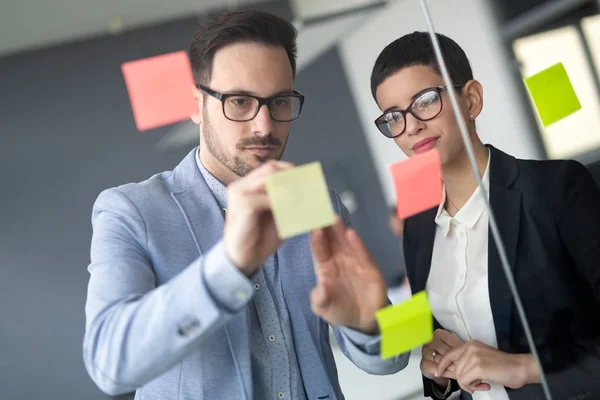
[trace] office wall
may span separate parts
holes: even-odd
[[[479,134],[484,141],[521,158],[538,158],[542,156],[536,131],[531,126],[526,113],[531,112],[527,104],[523,104],[521,94],[517,85],[521,84],[515,77],[512,64],[501,40],[488,0],[440,0],[428,2],[436,30],[451,37],[462,46],[470,59],[476,79],[482,82],[484,89],[484,109],[477,121]],[[402,35],[418,30],[426,30],[425,21],[418,1],[401,0],[392,2],[342,41],[340,46],[343,63],[372,156],[376,164],[379,178],[389,203],[395,198],[392,184],[386,166],[405,157],[392,141],[379,133],[372,122],[381,113],[370,93],[370,74],[376,59],[385,46]]]
[[[52,399],[95,399],[106,398],[94,386],[83,367],[81,346],[84,327],[84,313],[91,232],[90,216],[93,202],[102,189],[127,182],[141,180],[160,170],[171,169],[186,151],[158,155],[152,149],[162,130],[140,133],[135,130],[120,68],[121,62],[186,48],[198,20],[192,18],[173,23],[127,33],[19,55],[0,60],[0,160],[3,192],[0,198],[0,331],[0,398],[9,400]]]
[[[400,245],[389,229],[387,220],[389,211],[378,180],[374,160],[366,149],[367,142],[357,116],[358,111],[353,101],[348,83],[344,75],[338,50],[334,47],[303,68],[296,78],[295,87],[306,96],[305,106],[301,116],[292,126],[292,131],[286,150],[285,159],[300,164],[318,160],[322,163],[328,185],[339,193],[346,202],[350,210],[352,223],[365,242],[373,257],[382,270],[388,284],[397,286],[404,275],[404,263]]]

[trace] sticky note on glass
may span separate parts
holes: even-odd
[[[170,124],[188,119],[198,108],[193,94],[194,80],[189,59],[185,51],[177,52],[129,62],[122,64],[122,70],[127,88],[137,128],[142,131]]]
[[[524,80],[542,123],[546,127],[564,118],[581,109],[581,105],[565,69],[563,63],[559,63]]]
[[[387,359],[409,351],[417,347],[430,342],[433,338],[433,319],[426,293],[423,291],[416,294],[410,299],[402,303],[393,306],[389,306],[377,312],[376,317],[382,337],[381,344],[381,358]]]
[[[440,157],[437,149],[433,149],[423,154],[417,155],[409,159],[389,165],[389,168],[392,175],[396,191],[397,205],[397,212],[398,218],[402,220],[406,218],[439,205],[442,199],[443,188]]]
[[[273,215],[280,239],[284,239],[313,230],[333,225],[337,219],[333,207],[321,164],[317,161],[285,171],[279,172],[268,178],[266,185],[268,194],[271,202]]]

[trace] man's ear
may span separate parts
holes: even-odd
[[[480,82],[476,80],[471,80],[466,83],[463,90],[463,94],[467,102],[468,108],[468,112],[469,116],[472,120],[476,119],[481,112],[483,107],[483,88]]]
[[[202,109],[203,105],[204,97],[202,93],[197,86],[194,85],[192,88],[193,95],[196,100],[196,102],[198,106],[198,110],[195,114],[194,112],[191,116],[191,119],[195,124],[200,125],[202,122]]]

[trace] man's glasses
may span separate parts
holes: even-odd
[[[440,86],[426,89],[417,94],[409,106],[406,110],[394,109],[384,113],[374,121],[376,126],[382,134],[389,138],[396,138],[405,132],[406,128],[406,116],[408,112],[420,121],[428,121],[433,119],[439,115],[443,108],[441,93],[448,89],[444,86]],[[454,89],[461,89],[463,85],[456,85]]]
[[[271,117],[274,121],[281,122],[289,122],[298,118],[302,109],[304,101],[304,96],[299,92],[294,89],[293,94],[283,94],[265,98],[244,94],[237,94],[233,93],[225,94],[219,93],[203,85],[197,85],[198,88],[207,94],[221,101],[224,116],[231,121],[240,122],[245,122],[254,119],[263,105],[267,105]]]

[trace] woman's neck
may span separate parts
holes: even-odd
[[[450,215],[454,216],[466,203],[475,191],[477,187],[477,181],[474,175],[468,156],[466,149],[449,165],[443,166],[443,177],[445,185],[446,195],[446,201],[445,208]],[[477,165],[480,175],[483,176],[488,162],[489,154],[489,150],[477,139],[472,141]]]

